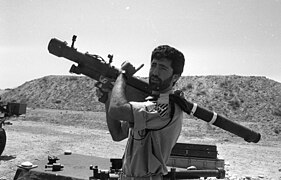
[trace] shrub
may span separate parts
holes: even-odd
[[[237,110],[240,106],[240,102],[237,100],[231,100],[230,102],[229,100],[229,105],[234,109],[232,110]]]
[[[182,87],[181,91],[182,89],[182,91],[186,91],[192,89],[193,89],[193,85],[190,83],[188,84],[186,85],[188,86]]]
[[[74,76],[71,76],[66,80],[70,81],[74,81],[78,80],[78,77]]]
[[[196,93],[197,96],[206,95],[207,93],[205,91],[201,91]]]
[[[185,87],[188,89],[193,89],[193,85],[190,83]]]
[[[281,132],[281,129],[277,127],[274,129],[274,131],[277,135],[278,134]]]
[[[227,86],[226,82],[221,82],[219,86],[222,88],[225,88]]]
[[[53,103],[60,104],[61,102],[61,100],[57,100]]]
[[[274,110],[272,114],[276,116],[280,116],[281,118],[281,106],[278,107]]]

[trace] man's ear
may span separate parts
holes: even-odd
[[[173,84],[175,84],[180,77],[180,74],[173,74]]]

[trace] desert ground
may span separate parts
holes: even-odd
[[[113,142],[107,129],[105,124],[104,113],[79,111],[56,110],[42,109],[28,109],[27,113],[25,117],[12,118],[10,121],[14,125],[4,126],[7,134],[7,142],[6,147],[0,159],[0,180],[12,180],[17,169],[17,165],[25,161],[29,161],[35,163],[40,160],[46,159],[48,155],[58,155],[63,154],[65,150],[70,150],[74,153],[86,155],[91,155],[108,158],[121,157],[125,147],[126,141],[118,142]],[[218,158],[225,160],[226,179],[268,179],[281,180],[281,143],[280,136],[263,138],[265,134],[262,134],[262,139],[257,143],[247,143],[241,138],[208,126],[194,120],[187,120],[184,125],[182,134],[178,142],[209,144],[216,145],[218,149]]]

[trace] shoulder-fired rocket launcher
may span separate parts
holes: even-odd
[[[115,81],[118,76],[121,72],[121,70],[111,65],[112,60],[112,56],[109,55],[109,61],[108,63],[101,57],[97,55],[92,55],[88,53],[82,53],[78,51],[74,47],[74,43],[76,39],[76,36],[73,36],[72,45],[68,46],[66,42],[59,40],[55,38],[51,39],[48,45],[48,49],[50,53],[54,55],[59,57],[63,57],[78,64],[76,65],[72,65],[70,72],[72,73],[85,75],[95,80],[100,81],[102,76],[107,78],[113,81]],[[190,102],[186,100],[181,100],[180,103],[181,108],[187,113],[216,126],[234,134],[240,137],[244,138],[245,141],[257,143],[261,137],[260,133],[258,133],[250,129],[228,119],[216,113],[199,106],[195,103]],[[146,97],[152,93],[147,82],[134,76],[132,76],[127,78],[127,84],[126,95],[129,100],[140,101],[144,101],[145,97]],[[173,96],[172,99],[178,99],[181,97]],[[104,102],[104,99],[98,99],[102,102]]]

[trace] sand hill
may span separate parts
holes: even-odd
[[[248,77],[232,75],[234,76],[190,76],[182,77],[176,85],[176,89],[180,89],[184,91],[185,96],[188,100],[206,108],[214,111],[235,121],[242,122],[257,129],[271,137],[281,135],[281,83],[262,77],[252,76]],[[33,80],[25,83],[18,87],[5,92],[1,96],[3,101],[8,102],[14,100],[18,102],[25,102],[29,108],[65,109],[69,110],[90,111],[104,111],[103,104],[97,101],[95,94],[94,80],[83,76],[47,76],[42,78]]]

